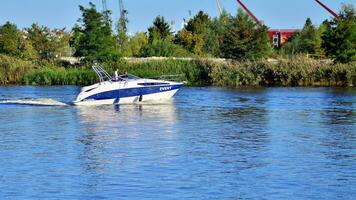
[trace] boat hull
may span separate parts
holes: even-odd
[[[151,102],[171,99],[179,89],[181,87],[181,83],[176,85],[174,85],[159,87],[152,87],[134,88],[122,89],[107,91],[92,95],[80,101],[72,102],[76,105],[96,105],[119,104],[131,104],[143,102]]]

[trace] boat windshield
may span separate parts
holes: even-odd
[[[92,69],[95,71],[98,76],[99,80],[100,83],[106,81],[111,81],[109,82],[115,81],[119,81],[134,80],[141,79],[140,77],[130,74],[125,74],[117,76],[117,75],[113,77],[108,74],[98,63],[94,62],[93,66],[92,64]]]
[[[130,74],[122,74],[124,75],[120,75],[119,78],[119,79],[124,80],[133,80],[142,79],[140,77]]]

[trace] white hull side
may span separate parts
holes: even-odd
[[[88,106],[93,105],[107,105],[114,104],[116,99],[108,99],[104,100],[89,100],[85,101],[73,102],[74,105],[86,106],[90,105]]]
[[[140,96],[132,96],[134,97],[130,97],[120,98],[118,102],[114,102],[116,101],[116,99],[96,100],[90,100],[86,101],[74,102],[75,105],[108,105],[116,103],[119,104],[128,104],[139,103]],[[149,102],[163,100],[167,100],[171,99],[178,90],[178,89],[174,90],[170,90],[170,91],[156,93],[144,95],[142,97],[142,101],[140,102]]]

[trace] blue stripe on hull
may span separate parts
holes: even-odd
[[[177,84],[175,85],[159,86],[143,87],[135,88],[121,89],[108,91],[89,96],[90,97],[85,98],[84,100],[92,99],[93,100],[118,99],[128,97],[132,97],[157,93],[169,91],[178,89],[183,85],[181,84]]]

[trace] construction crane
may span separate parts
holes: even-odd
[[[314,0],[325,9],[337,19],[338,19],[341,17],[338,15],[329,8],[324,4],[320,1],[318,0]]]
[[[253,18],[256,23],[260,24],[260,22],[254,14],[253,16],[253,14],[240,0],[236,0],[245,11]]]
[[[223,13],[223,9],[221,5],[220,0],[216,0],[217,5],[220,13],[221,15]]]
[[[269,37],[272,39],[273,46],[276,48],[279,48],[287,39],[291,37],[297,32],[299,32],[299,30],[297,29],[269,29],[268,32]],[[257,24],[263,24],[241,1],[242,0],[236,0],[239,5],[250,15]]]

